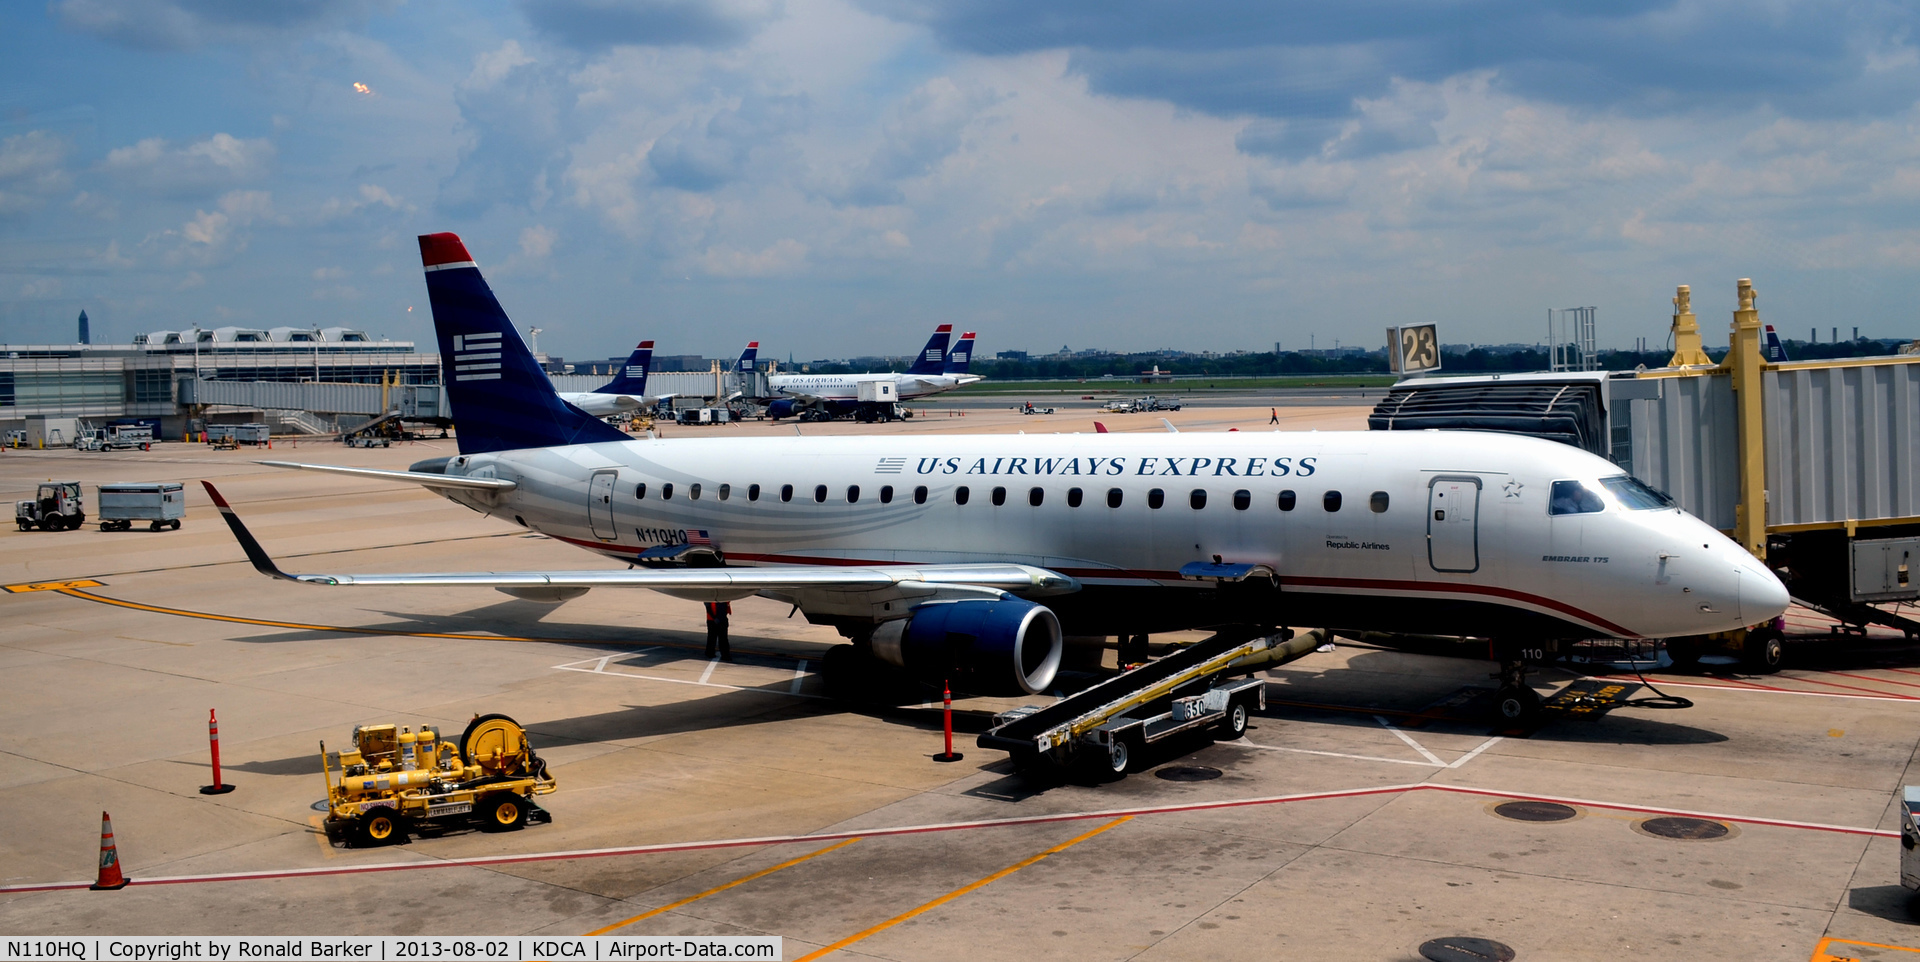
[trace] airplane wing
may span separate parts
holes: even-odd
[[[273,578],[303,583],[338,586],[451,586],[490,587],[515,592],[548,592],[556,599],[593,587],[633,587],[672,591],[708,591],[744,595],[762,591],[786,594],[813,592],[891,593],[902,597],[960,592],[996,596],[1003,592],[1029,597],[1070,593],[1079,589],[1078,581],[1048,569],[1018,564],[895,565],[856,567],[811,566],[495,572],[455,572],[384,574],[292,574],[282,571],[238,517],[235,511],[211,483],[202,482],[255,569]]]
[[[419,484],[431,488],[509,492],[517,487],[516,483],[506,479],[469,477],[409,471],[402,471],[277,461],[255,461],[260,465],[281,468],[313,471]],[[215,501],[225,506],[218,494],[214,493]]]

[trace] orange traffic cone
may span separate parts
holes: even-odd
[[[91,890],[117,890],[125,887],[130,883],[121,870],[109,815],[103,811],[98,877],[96,883],[91,886]]]

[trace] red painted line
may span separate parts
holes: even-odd
[[[1851,691],[1855,691],[1895,699],[1908,699],[1919,700],[1909,696],[1872,689],[1823,681],[1817,678],[1794,676],[1792,680],[1798,682],[1813,685],[1821,685]]]
[[[1911,687],[1920,688],[1920,683],[1900,682],[1892,679],[1876,678],[1869,676],[1864,676],[1846,672],[1830,671],[1827,674],[1884,684],[1897,685],[1904,687]]]
[[[582,850],[348,866],[337,866],[196,875],[133,878],[129,886],[192,884],[385,873],[460,867],[485,867],[583,859],[844,840],[851,838],[877,838],[1163,814],[1175,814],[1426,791],[1521,800],[1547,801],[1614,810],[1698,818],[1736,823],[1878,837],[1899,837],[1900,832],[1848,826],[1693,811],[1576,798],[1427,783],[1418,783],[1345,790],[984,820],[854,830],[828,833],[713,840]],[[84,881],[0,886],[0,893],[83,890],[93,883]]]

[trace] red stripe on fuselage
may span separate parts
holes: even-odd
[[[1636,633],[1609,620],[1564,602],[1508,588],[1484,585],[1379,579],[1302,577],[1282,577],[1282,589],[1332,588],[1395,594],[1417,593],[1468,595],[1545,608],[1620,637],[1640,637]],[[917,563],[790,555],[727,554],[729,560],[747,563],[839,567],[882,567]],[[1079,580],[1104,579],[1185,582],[1177,572],[1127,569],[1049,567],[1049,569]],[[606,544],[548,535],[558,540],[605,554],[637,557],[640,551]],[[1203,583],[1189,583],[1196,587],[1204,587]]]

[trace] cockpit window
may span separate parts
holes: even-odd
[[[1597,491],[1578,480],[1561,480],[1552,482],[1549,510],[1550,515],[1565,515],[1600,512],[1605,509],[1605,502]]]
[[[1630,510],[1649,510],[1676,507],[1676,502],[1669,496],[1628,475],[1601,478],[1601,484],[1618,499],[1622,506]]]

